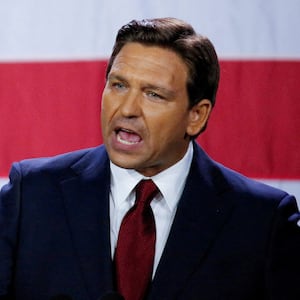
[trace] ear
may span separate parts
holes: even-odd
[[[206,124],[208,120],[212,107],[211,101],[207,99],[202,99],[202,100],[193,106],[189,111],[189,119],[187,127],[186,132],[189,136],[194,136],[198,134]]]

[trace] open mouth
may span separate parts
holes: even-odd
[[[140,135],[133,131],[128,129],[122,128],[120,128],[116,130],[116,134],[118,142],[119,142],[126,145],[133,145],[138,143],[142,141],[142,139]]]

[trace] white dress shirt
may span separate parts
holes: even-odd
[[[151,178],[159,189],[160,193],[152,200],[151,205],[155,219],[156,229],[156,242],[154,263],[153,270],[154,275],[165,245],[176,211],[177,205],[183,191],[192,160],[193,152],[193,146],[191,142],[184,157],[174,165]],[[135,194],[134,189],[138,182],[143,179],[150,179],[131,169],[124,169],[117,166],[111,162],[111,177],[110,200],[110,222],[111,252],[113,258],[117,242],[118,234],[122,220],[127,211],[134,205],[135,199]]]

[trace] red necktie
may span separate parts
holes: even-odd
[[[125,300],[143,300],[152,277],[156,235],[155,222],[150,203],[158,192],[158,189],[152,180],[141,180],[136,188],[136,200],[134,206],[128,211],[123,220],[120,228],[115,256],[116,270],[116,274],[118,291],[124,296]]]

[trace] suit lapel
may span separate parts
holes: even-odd
[[[64,199],[66,214],[75,251],[78,258],[79,266],[82,272],[85,285],[91,298],[96,299],[102,293],[112,289],[112,265],[110,245],[109,216],[109,195],[110,179],[109,162],[104,149],[100,147],[93,150],[86,155],[72,167],[72,172],[61,181],[61,186]]]
[[[219,169],[206,155],[201,149],[195,146],[195,153],[185,189],[179,202],[177,212],[170,233],[169,237],[162,256],[154,278],[149,299],[175,299],[183,287],[186,280],[195,270],[201,266],[201,262],[205,257],[216,237],[229,217],[233,207],[232,201],[228,199],[224,200],[223,196],[228,188]]]

